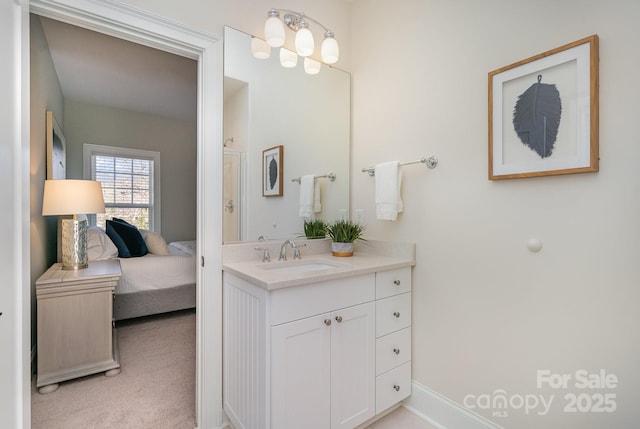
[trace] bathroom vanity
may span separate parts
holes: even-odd
[[[303,251],[302,260],[263,263],[250,246],[250,260],[243,260],[237,248],[232,251],[235,255],[223,258],[223,325],[224,333],[223,394],[224,410],[235,427],[260,429],[315,428],[321,429],[356,428],[388,410],[410,394],[411,386],[411,267],[415,264],[414,245],[374,243],[349,258],[331,257],[329,240],[312,240]]]

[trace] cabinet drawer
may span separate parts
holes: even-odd
[[[402,293],[410,292],[411,288],[411,267],[406,267],[406,268],[384,271],[376,273],[376,299],[384,298]]]
[[[332,311],[340,308],[344,308],[368,302],[373,301],[375,293],[374,289],[375,277],[373,273],[364,275],[285,288],[270,291],[270,313],[272,326]]]
[[[388,298],[376,301],[376,337],[380,337],[407,327],[411,326],[411,293],[406,293]]]
[[[377,339],[376,342],[376,375],[379,375],[411,360],[411,328],[406,328],[401,330]]]
[[[395,404],[409,396],[411,392],[411,363],[410,361],[402,365],[377,377],[376,380],[376,414],[384,411]]]

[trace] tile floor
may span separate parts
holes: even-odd
[[[400,407],[391,413],[366,428],[367,429],[436,429],[436,428],[418,417],[403,407]]]

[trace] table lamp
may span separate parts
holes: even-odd
[[[100,182],[85,180],[45,180],[42,215],[72,215],[72,218],[60,218],[58,223],[59,235],[59,247],[61,251],[62,265],[62,270],[76,270],[88,267],[87,246],[87,219],[78,219],[78,214],[88,214],[105,213],[105,208],[102,190]]]

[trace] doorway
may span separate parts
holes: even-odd
[[[222,168],[222,45],[218,38],[165,20],[118,3],[97,3],[89,1],[66,1],[35,0],[21,8],[28,8],[33,13],[197,60],[198,64],[197,163],[197,258],[199,265],[196,277],[197,300],[196,333],[196,417],[199,427],[220,427],[223,422],[221,380],[221,303],[222,183],[220,172]],[[28,31],[21,34],[21,50],[28,59],[29,44]],[[30,302],[22,303],[24,314],[30,314]],[[23,109],[22,123],[28,124],[28,109]],[[29,81],[19,83],[25,92]],[[23,410],[28,410],[28,402],[22,404]],[[22,188],[22,193],[28,195],[29,189]],[[23,344],[23,348],[29,348],[28,344]]]

